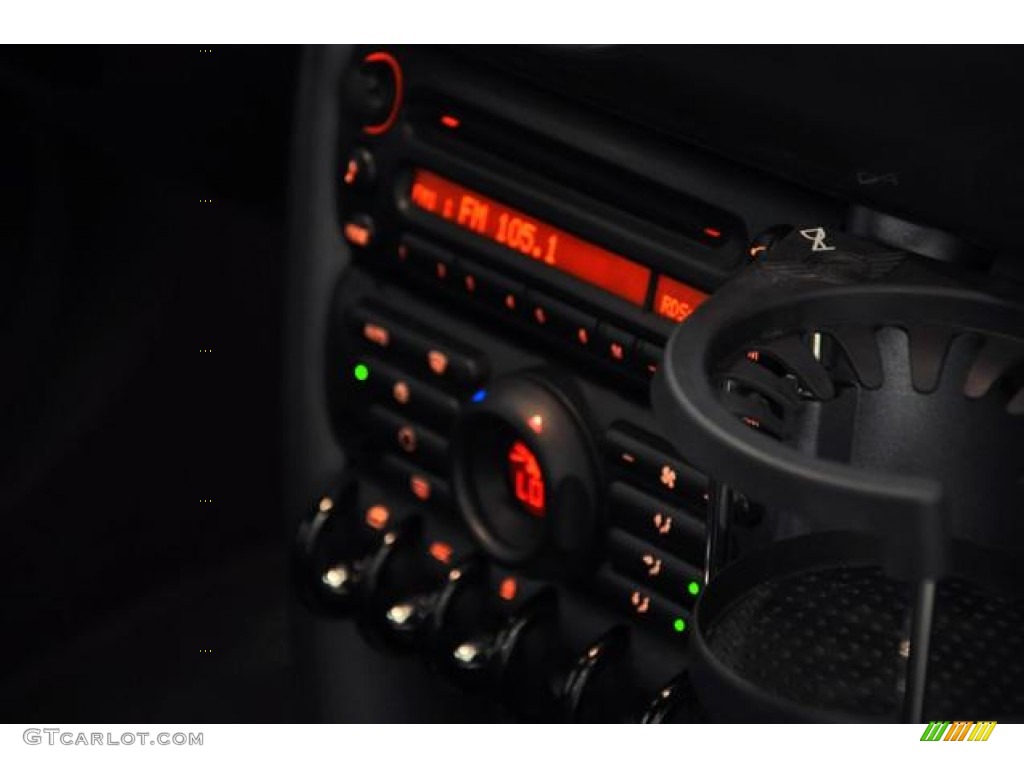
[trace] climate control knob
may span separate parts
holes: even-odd
[[[468,526],[482,547],[497,560],[546,574],[584,565],[594,550],[600,527],[598,461],[578,397],[568,395],[568,385],[559,387],[553,379],[537,374],[525,374],[498,380],[464,411],[457,424],[454,443],[454,488],[457,501]]]

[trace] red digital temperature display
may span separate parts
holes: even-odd
[[[543,517],[545,513],[545,484],[538,460],[533,452],[522,441],[516,441],[511,446],[508,455],[508,464],[509,478],[514,495],[524,509],[530,514],[536,517]]]
[[[414,172],[410,195],[412,203],[421,209],[538,262],[571,275],[642,308],[645,303],[651,278],[651,270],[633,261],[574,236],[564,231],[429,171],[419,169]]]

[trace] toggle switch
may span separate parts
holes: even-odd
[[[369,504],[364,511],[359,504],[359,488],[354,476],[346,472],[330,492],[317,499],[309,516],[300,524],[295,541],[292,558],[293,581],[306,605],[316,610],[332,613],[347,613],[361,607],[377,583],[381,572],[392,558],[419,530],[419,518],[398,514],[381,504]]]
[[[504,579],[495,588],[493,584],[473,624],[467,625],[461,634],[453,634],[447,643],[436,647],[436,657],[440,665],[463,687],[476,691],[485,691],[499,698],[524,720],[550,720],[555,708],[547,673],[550,668],[556,641],[557,595],[550,586],[525,591],[522,595],[510,601],[499,595]]]
[[[560,685],[557,698],[561,716],[565,722],[622,722],[629,697],[624,692],[628,690],[630,680],[629,665],[630,634],[628,628],[621,624],[613,627],[579,654],[566,673]]]

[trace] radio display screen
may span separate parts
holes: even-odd
[[[675,322],[682,322],[706,299],[708,295],[686,284],[662,274],[657,281],[653,310],[657,314]]]
[[[531,259],[577,278],[642,308],[645,304],[651,280],[651,270],[631,260],[572,235],[558,228],[429,171],[416,169],[413,176],[410,198],[415,206]]]

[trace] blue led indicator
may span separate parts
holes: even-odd
[[[480,389],[473,394],[472,398],[472,402],[476,403],[480,403],[485,399],[487,394],[485,389]]]

